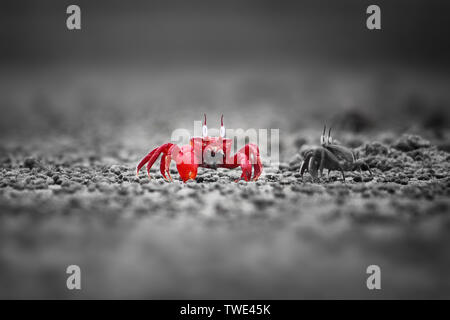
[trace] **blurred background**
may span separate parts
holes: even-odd
[[[0,298],[341,298],[407,298],[449,297],[449,226],[448,167],[450,100],[450,2],[441,0],[326,0],[133,0],[127,1],[4,0],[0,1]],[[239,171],[199,172],[199,184],[165,183],[155,170],[154,179],[135,178],[135,163],[154,146],[168,141],[174,128],[193,129],[193,121],[207,112],[209,128],[218,126],[221,113],[228,128],[280,129],[282,171],[268,166],[258,183],[235,184]],[[385,171],[374,167],[375,179],[356,184],[351,173],[345,185],[335,175],[323,185],[300,181],[295,161],[300,160],[299,147],[317,143],[324,124],[334,125],[336,138],[353,147],[369,145],[367,155]],[[425,151],[391,149],[390,144],[403,133],[418,133],[432,143]],[[365,267],[371,264],[380,264],[383,273],[382,292],[367,291]],[[67,291],[65,267],[70,264],[81,265],[83,278],[82,292]],[[74,3],[81,7],[81,30],[69,31],[66,27],[66,7]],[[373,3],[381,7],[381,30],[366,29],[366,8]],[[415,149],[430,144],[416,138]]]
[[[308,126],[321,128],[324,121],[335,122],[344,129],[364,130],[374,126],[388,126],[397,130],[404,130],[416,124],[435,130],[448,126],[449,82],[449,24],[447,14],[450,5],[443,1],[378,1],[382,14],[382,30],[371,31],[366,28],[366,9],[372,2],[355,0],[331,1],[212,0],[116,1],[77,1],[82,13],[82,30],[69,32],[66,27],[66,8],[72,1],[22,1],[2,1],[0,12],[2,47],[0,54],[0,107],[2,111],[0,130],[3,136],[58,132],[74,136],[93,129],[105,132],[141,128],[150,136],[160,131],[168,137],[173,128],[183,127],[192,128],[192,120],[199,120],[204,111],[217,119],[224,113],[229,127],[246,128],[279,128],[285,132],[292,132]]]

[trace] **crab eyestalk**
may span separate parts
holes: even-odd
[[[326,125],[324,125],[323,132],[320,138],[321,145],[324,145],[325,143],[326,127]]]
[[[206,119],[206,114],[204,114],[204,122],[202,128],[202,133],[203,137],[207,137],[208,135],[208,130],[206,122],[207,118]]]
[[[223,120],[223,116],[222,114],[221,119],[220,135],[221,138],[225,138],[226,132],[225,125],[224,127]]]
[[[332,143],[331,132],[332,127],[330,127],[329,130],[328,134],[327,143],[330,144]]]

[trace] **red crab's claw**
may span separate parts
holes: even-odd
[[[240,178],[246,181],[250,181],[251,180],[256,181],[262,173],[262,165],[259,152],[259,148],[254,144],[248,144],[240,149],[235,156],[235,163],[240,166],[242,170],[242,174]],[[253,175],[253,179],[252,176],[252,165],[254,170]]]
[[[247,157],[243,157],[239,162],[242,170],[242,174],[239,180],[244,179],[245,181],[249,181],[251,180],[252,170],[252,166],[250,162]]]
[[[177,169],[183,182],[185,182],[190,179],[196,179],[198,165],[195,160],[194,150],[190,145],[181,147],[176,159],[177,165]]]

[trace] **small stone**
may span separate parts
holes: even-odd
[[[274,204],[274,200],[269,198],[261,197],[257,197],[253,199],[254,206],[255,205],[259,210],[263,210],[270,206]]]
[[[102,182],[97,184],[97,188],[102,192],[109,193],[113,191],[113,186],[112,186],[107,183]]]
[[[30,157],[24,160],[24,164],[23,164],[25,168],[29,168],[30,170],[37,167],[40,167],[40,164],[38,160],[34,158]]]
[[[427,148],[431,146],[430,141],[426,140],[418,135],[414,135],[404,134],[397,140],[392,144],[392,148],[393,147],[404,152],[406,152],[421,148]]]
[[[68,187],[72,184],[71,183],[69,180],[65,179],[64,179],[61,184],[62,187]]]
[[[292,178],[284,178],[282,179],[278,182],[282,185],[287,185],[293,182]]]
[[[45,183],[45,180],[41,178],[37,178],[39,179],[35,179],[33,182],[34,185],[39,185]]]
[[[388,147],[380,142],[376,141],[371,143],[366,144],[365,149],[366,156],[367,155],[387,155],[388,153]]]
[[[13,183],[13,188],[17,190],[24,190],[25,186],[26,185],[22,182],[18,182],[14,184]]]
[[[118,190],[118,194],[121,195],[125,196],[129,194],[128,189],[124,187],[120,187]]]
[[[115,174],[118,175],[122,174],[121,173],[121,169],[119,165],[113,165],[110,167],[110,171]]]
[[[89,184],[87,188],[89,192],[93,192],[97,189],[96,188],[95,184],[91,183],[92,184]]]

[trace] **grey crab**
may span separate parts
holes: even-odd
[[[301,178],[307,170],[313,178],[315,180],[323,175],[323,169],[328,169],[328,176],[331,170],[339,170],[342,174],[343,181],[345,181],[345,171],[350,171],[359,170],[362,176],[362,170],[368,170],[372,177],[372,171],[365,161],[357,158],[355,154],[352,150],[333,141],[331,134],[331,127],[328,132],[328,136],[326,136],[326,126],[324,127],[323,133],[320,138],[321,146],[307,150],[304,155],[304,160],[300,169]]]

